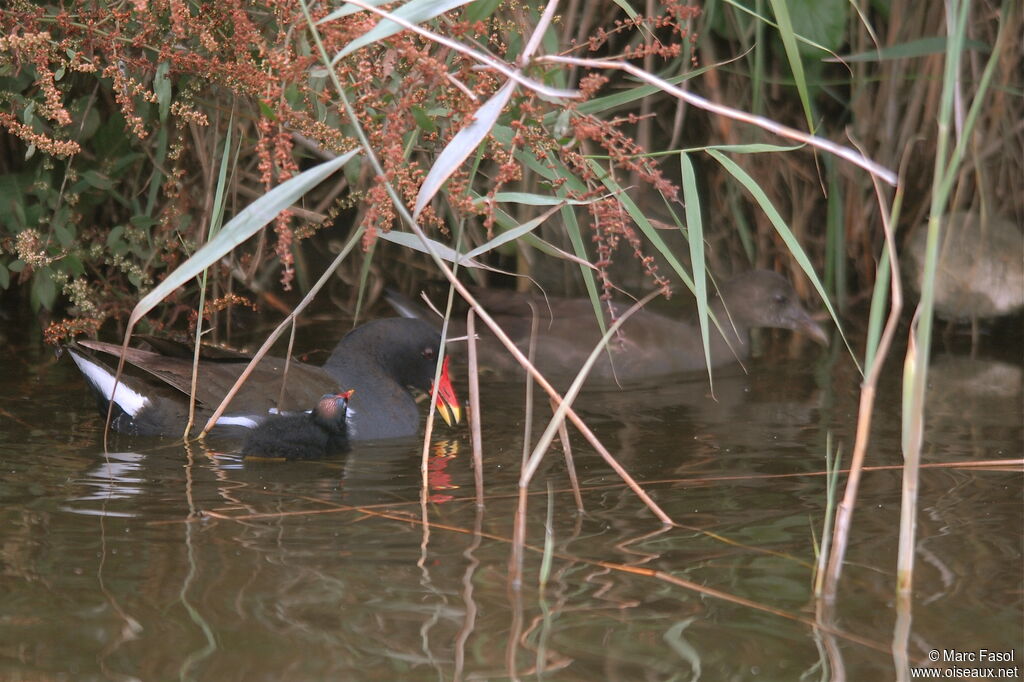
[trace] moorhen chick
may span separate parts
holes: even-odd
[[[1006,218],[974,212],[953,212],[942,217],[937,266],[934,285],[934,310],[936,315],[951,322],[968,321],[972,324],[972,338],[976,347],[979,333],[979,320],[1017,314],[1024,306],[1024,227]],[[927,225],[919,225],[907,242],[903,259],[905,279],[915,293],[920,294],[924,276],[928,232]]]
[[[412,436],[419,430],[420,412],[410,388],[430,393],[440,346],[440,333],[424,321],[404,318],[386,318],[366,323],[349,332],[338,344],[322,368],[298,362],[289,362],[284,392],[285,361],[264,356],[216,425],[252,429],[273,412],[303,411],[325,394],[336,394],[339,385],[356,390],[348,405],[348,438],[355,441]],[[191,389],[192,359],[130,348],[125,361],[160,380],[156,382],[123,377],[116,390],[112,427],[117,431],[137,435],[181,437],[187,418],[187,397]],[[196,429],[200,429],[244,369],[249,359],[242,357],[200,359],[196,395],[198,410]],[[70,354],[97,395],[105,417],[114,381],[114,371],[79,348],[70,347]],[[446,359],[439,382],[437,410],[449,425],[460,421],[461,409],[450,379]],[[82,339],[77,345],[120,357],[121,346]]]
[[[524,353],[528,347],[531,327],[531,303],[539,318],[534,364],[550,379],[570,378],[576,374],[602,335],[590,300],[532,296],[501,290],[478,290],[478,299]],[[740,274],[721,285],[719,297],[709,300],[709,307],[721,326],[722,333],[709,321],[709,342],[711,365],[716,367],[748,359],[750,352],[749,331],[754,328],[779,328],[800,331],[824,346],[829,341],[826,333],[806,312],[790,283],[776,272],[754,269]],[[706,366],[699,326],[696,320],[677,320],[643,308],[634,314],[621,328],[619,338],[610,341],[612,363],[608,353],[601,353],[590,374],[589,383],[635,383],[682,372],[704,370]],[[478,321],[478,352],[482,365],[500,375],[514,375],[522,370],[495,337]],[[408,306],[395,301],[391,303],[404,314],[409,314]],[[614,303],[617,316],[623,314],[629,306]],[[455,329],[451,334],[458,337],[463,331]]]
[[[317,459],[347,451],[349,447],[346,422],[348,401],[354,391],[350,390],[343,393],[323,395],[311,412],[287,415],[271,415],[249,432],[242,450],[242,455],[248,457],[281,458],[290,460],[299,459]]]

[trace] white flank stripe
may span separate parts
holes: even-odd
[[[247,428],[255,428],[260,422],[254,418],[243,416],[223,416],[217,419],[216,426],[239,426]]]
[[[85,377],[100,393],[104,398],[109,400],[114,387],[114,376],[105,367],[82,356],[72,351],[71,356]],[[118,382],[113,400],[125,413],[134,418],[138,412],[149,404],[149,399],[126,386],[123,382]]]

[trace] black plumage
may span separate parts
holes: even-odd
[[[439,331],[421,319],[386,318],[367,322],[348,333],[336,346],[328,361],[322,367],[265,356],[230,402],[229,411],[219,418],[217,429],[252,428],[266,419],[270,410],[289,412],[307,409],[324,393],[345,385],[358,391],[349,406],[347,435],[350,440],[372,440],[415,436],[420,426],[421,410],[411,390],[431,393],[440,345]],[[124,357],[127,363],[145,371],[150,377],[121,377],[114,396],[114,430],[135,435],[180,437],[189,419],[188,395],[194,390],[199,416],[193,423],[197,429],[203,426],[245,368],[249,358],[243,354],[203,354],[198,371],[199,379],[193,390],[193,348],[155,339],[148,339],[158,352],[81,339],[79,345],[96,351]],[[114,370],[73,346],[70,354],[101,400],[101,413],[105,416],[115,383]],[[445,363],[438,382],[437,413],[451,425],[459,422],[462,413]]]

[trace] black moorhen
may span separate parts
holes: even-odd
[[[250,457],[283,458],[289,460],[300,459],[317,459],[347,451],[349,447],[346,422],[348,401],[354,391],[350,390],[343,393],[323,395],[311,412],[288,415],[272,415],[249,432],[242,450],[243,456]]]
[[[283,394],[284,360],[265,356],[232,401],[225,416],[218,421],[218,426],[255,427],[272,411],[285,412],[305,410],[325,393],[335,393],[340,385],[356,390],[348,405],[348,438],[356,441],[416,435],[421,415],[409,387],[425,392],[431,391],[440,339],[437,330],[419,319],[387,318],[366,323],[351,331],[339,342],[323,368],[291,361]],[[129,348],[125,360],[160,380],[160,384],[123,378],[116,391],[113,429],[129,434],[181,437],[187,418],[187,396],[190,391],[192,359]],[[196,394],[199,411],[195,427],[200,429],[246,366],[247,359],[201,359]],[[72,357],[97,394],[104,416],[114,383],[112,369],[78,349],[70,348]],[[449,377],[446,359],[439,383],[437,410],[449,425],[460,421],[461,409]],[[121,346],[82,339],[77,345],[119,357]]]
[[[535,363],[539,370],[551,379],[567,378],[575,375],[601,336],[590,300],[531,296],[500,290],[481,290],[476,293],[480,302],[524,352],[528,346],[531,326],[531,302],[539,318]],[[710,301],[709,306],[728,339],[709,321],[711,366],[716,367],[747,359],[750,353],[749,330],[762,327],[779,328],[801,331],[817,342],[827,344],[828,338],[824,331],[805,311],[790,283],[776,272],[755,269],[738,275],[720,286],[721,296]],[[694,320],[678,320],[644,309],[632,316],[620,330],[620,338],[609,341],[614,371],[606,353],[601,354],[590,375],[590,383],[630,383],[681,372],[703,370],[706,365],[698,323]],[[502,376],[521,371],[519,366],[498,341],[478,321],[480,363]],[[617,314],[624,313],[628,306],[615,304]],[[407,307],[391,301],[404,314],[409,314]],[[461,335],[461,330],[454,330],[453,336]]]

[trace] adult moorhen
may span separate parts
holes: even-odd
[[[343,393],[323,395],[311,412],[288,415],[274,415],[267,418],[249,433],[242,450],[243,456],[292,459],[317,459],[347,451],[349,447],[346,422],[348,401],[354,391],[350,390]]]
[[[430,392],[440,343],[438,331],[420,319],[388,318],[367,322],[345,335],[322,367],[291,361],[285,378],[285,361],[265,356],[232,401],[227,415],[218,420],[218,426],[255,427],[273,411],[284,412],[304,410],[325,393],[335,393],[340,385],[357,391],[348,405],[348,438],[356,441],[416,435],[421,417],[410,388]],[[125,361],[159,379],[160,383],[123,377],[117,388],[112,425],[115,430],[129,434],[181,437],[187,418],[187,396],[191,389],[192,359],[129,348]],[[195,426],[200,429],[249,362],[244,358],[201,359],[196,394],[199,411]],[[70,349],[72,357],[97,394],[104,416],[114,384],[114,371],[75,347]],[[449,426],[461,419],[461,409],[449,377],[446,359],[439,382],[437,409]],[[120,346],[82,339],[77,345],[118,356],[122,353]]]
[[[534,364],[551,379],[567,378],[575,375],[601,336],[590,300],[531,296],[495,290],[479,290],[478,300],[525,353],[531,335],[531,303],[539,318]],[[749,329],[764,327],[797,330],[824,345],[829,341],[826,333],[805,311],[790,283],[774,271],[754,270],[737,275],[720,287],[720,296],[708,303],[726,336],[709,322],[711,366],[715,367],[747,359],[750,352]],[[678,320],[644,309],[634,314],[621,328],[619,338],[610,341],[612,363],[607,352],[601,355],[590,373],[590,383],[630,383],[686,371],[703,370],[706,366],[699,326],[695,320]],[[522,371],[496,338],[485,332],[480,332],[479,355],[482,364],[502,376]],[[616,315],[624,313],[628,306],[615,304]],[[408,309],[392,301],[393,305],[408,315]]]

